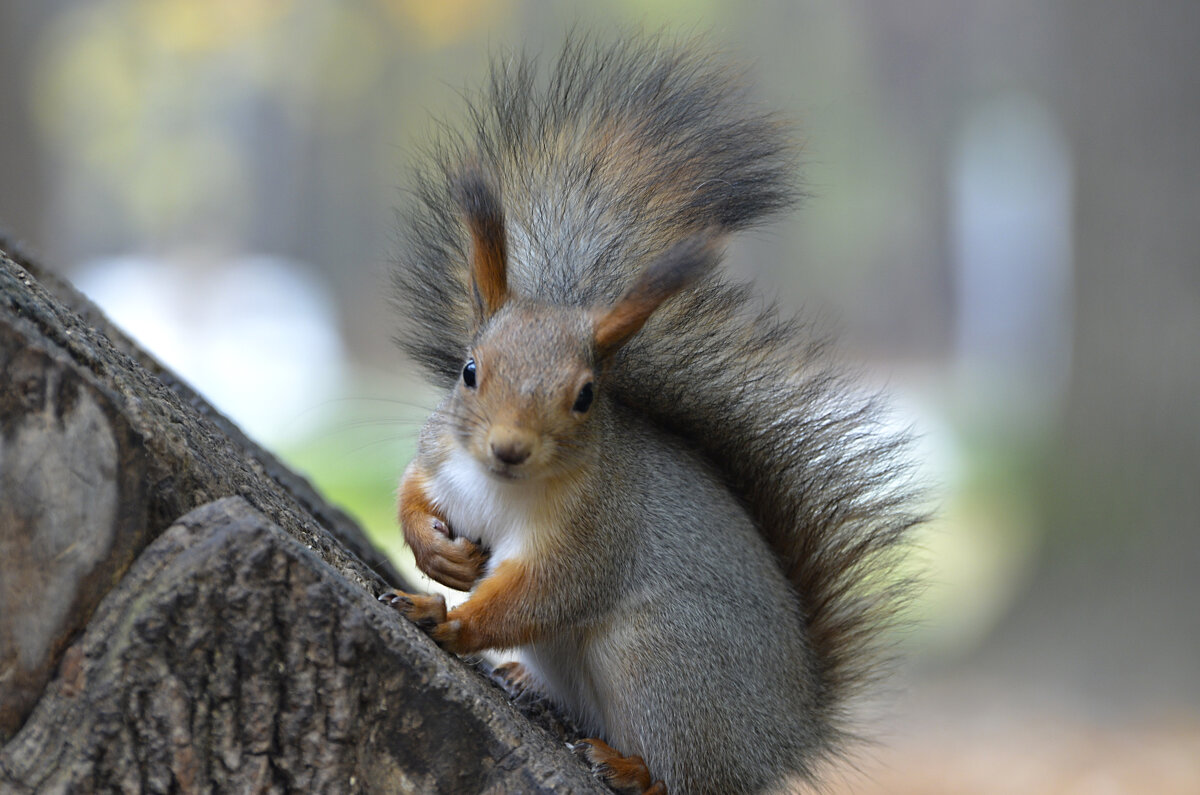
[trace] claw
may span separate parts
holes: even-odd
[[[412,607],[412,600],[406,595],[395,592],[387,592],[378,596],[379,601],[403,612]]]

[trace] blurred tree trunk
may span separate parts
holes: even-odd
[[[0,494],[0,790],[16,792],[158,791],[584,792],[599,787],[556,738],[518,714],[500,692],[373,598],[400,578],[357,527],[116,330],[72,288],[6,255],[0,243]]]

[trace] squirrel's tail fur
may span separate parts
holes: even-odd
[[[404,322],[397,339],[441,384],[454,384],[471,338],[472,315],[466,234],[451,187],[465,167],[486,173],[503,205],[508,246],[508,279],[513,291],[554,303],[588,307],[612,302],[653,258],[683,238],[707,230],[718,233],[745,228],[792,204],[797,195],[786,126],[751,105],[737,74],[696,52],[696,46],[653,36],[604,48],[579,37],[568,43],[547,76],[539,76],[533,58],[505,56],[494,61],[489,87],[470,109],[469,134],[440,142],[416,184],[417,200],[402,217],[401,251],[395,272],[396,297]],[[908,530],[918,523],[902,457],[906,441],[882,430],[873,402],[856,397],[829,363],[822,342],[760,303],[749,287],[731,284],[715,273],[665,304],[606,369],[604,389],[609,398],[628,404],[699,448],[715,465],[754,517],[799,595],[821,682],[819,719],[833,748],[845,733],[845,700],[877,670],[880,629],[893,620],[905,587],[894,566]]]

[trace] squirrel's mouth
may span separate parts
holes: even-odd
[[[530,475],[526,468],[522,466],[512,466],[489,461],[486,468],[489,474],[500,480],[507,482],[512,482],[529,479]]]

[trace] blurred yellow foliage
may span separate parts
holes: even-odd
[[[221,49],[262,31],[296,5],[290,0],[134,0],[129,6],[130,15],[155,45],[171,53],[180,54],[202,53]]]
[[[379,82],[388,65],[387,25],[380,25],[380,5],[327,2],[302,5],[286,0],[109,0],[66,6],[41,35],[31,86],[32,113],[40,138],[70,163],[79,180],[86,179],[113,199],[134,228],[153,234],[206,207],[248,208],[246,170],[253,155],[256,115],[271,107],[287,111],[297,125],[336,125],[354,116],[336,110],[344,100],[354,103]],[[219,213],[234,225],[244,220],[235,212]]]
[[[41,55],[36,66],[32,93],[33,115],[40,131],[47,141],[92,166],[128,156],[133,142],[124,133],[141,104],[145,81],[150,77],[140,67],[135,53],[123,45],[124,35],[120,17],[107,13],[101,5],[65,14],[51,29],[39,51]]]
[[[509,15],[512,0],[439,0],[435,3],[428,0],[380,0],[392,13],[398,24],[413,34],[418,43],[429,49],[435,49],[459,40],[472,31],[490,26]]]

